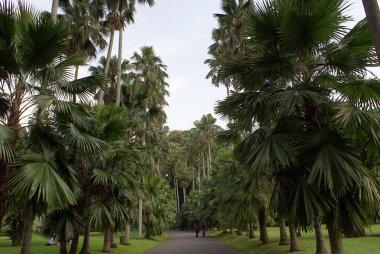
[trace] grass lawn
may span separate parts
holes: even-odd
[[[289,253],[289,245],[283,246],[278,246],[279,238],[279,228],[268,228],[268,234],[270,239],[270,243],[266,245],[262,245],[258,238],[259,236],[258,230],[255,233],[257,238],[251,239],[244,235],[242,236],[232,235],[228,233],[223,234],[219,231],[211,232],[210,234],[233,246],[244,254],[272,254]],[[346,254],[376,254],[380,253],[380,237],[363,237],[359,238],[344,238],[343,243],[345,248]],[[302,251],[296,253],[309,254],[315,254],[315,241],[314,232],[304,233],[304,231],[299,239],[300,246]],[[367,234],[380,234],[380,225],[374,225],[371,230],[367,230]],[[327,247],[329,248],[327,230],[324,228],[324,234]]]
[[[118,254],[141,254],[154,247],[162,242],[168,238],[168,234],[164,234],[160,237],[150,240],[136,240],[136,235],[132,233],[131,236],[131,246],[125,246],[118,243],[118,248],[112,249],[111,253]],[[55,254],[59,253],[59,246],[45,246],[48,240],[39,235],[33,235],[32,242],[31,250],[31,254]],[[103,235],[99,233],[92,233],[90,243],[90,250],[92,254],[98,254],[102,253],[103,239]],[[20,251],[20,247],[12,247],[11,242],[8,237],[0,237],[0,254],[18,254]],[[116,242],[119,243],[119,236],[116,237]],[[79,251],[80,250],[81,244],[82,239],[80,239]]]

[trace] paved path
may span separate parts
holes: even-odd
[[[232,247],[215,238],[206,236],[205,238],[201,236],[198,238],[195,237],[195,233],[189,232],[173,231],[169,231],[170,238],[163,243],[159,245],[144,254],[239,254],[239,252]]]

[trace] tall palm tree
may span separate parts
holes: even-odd
[[[123,32],[126,25],[134,22],[134,19],[136,0],[106,0],[106,8],[108,12],[106,19],[106,23],[110,30],[110,39],[107,56],[107,59],[104,72],[107,73],[108,72],[109,64],[111,57],[115,31],[119,30],[119,38],[118,61],[117,67],[118,73],[118,77],[116,87],[116,99],[115,104],[120,105],[121,82],[121,69],[123,42]],[[137,3],[142,4],[147,4],[150,6],[154,6],[154,0],[137,0]],[[103,104],[104,91],[100,90],[99,97],[99,104]]]
[[[97,54],[98,49],[102,50],[108,45],[104,37],[107,33],[106,29],[100,25],[96,1],[84,0],[86,1],[70,0],[60,0],[59,5],[63,12],[63,17],[65,21],[69,23],[71,28],[70,51],[73,53],[84,51],[88,57],[88,60],[95,58]],[[75,65],[75,74],[74,79],[78,79],[79,69],[79,65]]]
[[[250,123],[254,130],[236,149],[235,154],[249,169],[252,178],[259,173],[269,173],[275,177],[275,185],[271,200],[271,207],[281,217],[286,217],[291,225],[300,225],[307,227],[313,224],[322,214],[326,219],[332,253],[344,253],[340,235],[343,229],[361,230],[370,223],[368,219],[372,217],[378,206],[379,189],[368,168],[366,160],[373,155],[372,148],[361,153],[365,136],[370,147],[376,147],[373,141],[377,139],[377,134],[369,135],[371,129],[378,128],[375,112],[378,107],[379,94],[370,88],[379,84],[378,80],[366,79],[367,67],[377,63],[368,25],[365,20],[360,21],[350,30],[345,29],[343,22],[349,18],[344,13],[345,7],[341,0],[332,0],[308,1],[292,0],[290,1],[271,1],[258,5],[248,14],[245,34],[248,38],[242,59],[236,61],[227,60],[221,71],[224,76],[232,76],[241,89],[219,104],[217,111],[233,119],[234,123]],[[355,195],[359,190],[365,192],[364,196]]]
[[[377,53],[377,58],[380,65],[380,14],[379,5],[377,0],[362,0],[362,1],[365,11],[367,19],[372,35],[373,42]]]

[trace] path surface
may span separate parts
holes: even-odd
[[[195,237],[195,233],[188,232],[174,231],[169,231],[170,238],[163,243],[159,245],[144,254],[240,254],[237,250],[230,246],[215,238],[206,236],[205,238],[201,236],[198,238]]]

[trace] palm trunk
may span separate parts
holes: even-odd
[[[102,252],[111,252],[111,231],[109,227],[107,227],[104,232],[104,239],[103,248]]]
[[[209,165],[208,176],[211,174],[212,168],[211,162],[212,158],[211,151],[211,146],[212,145],[208,144],[208,155]]]
[[[53,0],[52,2],[51,15],[51,19],[55,21],[57,19],[58,5],[59,0]]]
[[[362,1],[365,11],[367,19],[372,35],[372,37],[376,52],[379,64],[380,62],[380,14],[378,2],[377,0],[362,0]]]
[[[107,57],[104,69],[104,74],[107,78],[108,76],[109,66],[110,64],[112,53],[113,44],[114,40],[114,35],[115,31],[113,27],[111,30],[110,39],[108,46],[108,48]],[[104,91],[101,89],[100,88],[98,102],[99,105],[103,105],[104,103]]]
[[[23,224],[19,218],[18,218],[11,220],[11,232],[12,246],[20,246],[22,242]]]
[[[5,212],[5,206],[8,195],[8,191],[9,171],[9,167],[5,160],[0,159],[0,231],[2,226],[2,222]]]
[[[182,188],[183,192],[183,199],[184,199],[183,203],[185,203],[186,199],[186,188],[184,187]]]
[[[295,226],[291,224],[290,226],[289,224],[290,240],[290,252],[299,251],[300,249],[298,241],[297,234]]]
[[[115,104],[116,106],[120,106],[121,88],[121,65],[122,61],[123,37],[123,30],[124,29],[120,28],[119,33],[119,47],[118,52],[117,67],[117,71],[116,90],[116,97]]]
[[[328,252],[325,243],[323,232],[321,225],[321,220],[319,219],[315,219],[314,224],[315,233],[316,239],[316,254],[327,254]]]
[[[85,228],[83,242],[82,247],[80,253],[81,254],[90,254],[89,247],[90,239],[91,227],[89,223],[87,223]]]
[[[32,237],[33,222],[35,217],[35,211],[33,206],[31,205],[29,205],[26,212],[27,212],[24,223],[24,227],[22,240],[22,244],[20,254],[30,254],[31,241]]]
[[[228,233],[233,234],[233,228],[234,230],[233,225],[231,225],[230,228],[230,232]]]
[[[124,245],[130,245],[130,222],[128,221],[125,226],[125,233],[122,243]]]
[[[200,171],[201,173],[200,168],[200,164],[199,166],[200,162],[199,161],[198,166],[198,191],[200,194],[201,188],[201,183],[200,178],[201,176],[200,173],[201,175]]]
[[[110,242],[111,248],[117,248],[117,245],[115,241],[115,234],[113,230],[112,230],[110,234],[111,239]]]
[[[204,178],[206,174],[205,169],[205,157],[203,152],[202,155],[202,164],[203,162],[202,166],[203,164],[202,170],[203,168],[203,176]]]
[[[174,187],[175,193],[174,191],[175,197],[176,207],[176,211],[178,214],[178,204],[177,199],[178,201],[178,195],[176,185],[176,179],[174,176]]]
[[[138,234],[137,238],[138,240],[142,240],[143,239],[142,236],[142,225],[143,209],[143,203],[141,197],[139,200],[138,218]]]
[[[253,223],[249,223],[249,238],[251,239],[255,238],[254,228],[253,227]]]
[[[279,245],[288,245],[289,243],[289,242],[286,230],[286,223],[284,218],[281,218],[279,223],[280,233],[280,240]]]
[[[79,234],[77,233],[75,233],[72,239],[72,242],[70,248],[69,254],[77,254],[78,247],[79,241]]]
[[[266,221],[267,223],[266,213],[265,209],[259,209],[259,213],[258,217],[260,232],[260,239],[262,242],[262,244],[266,244],[270,242],[269,241],[267,230]]]
[[[60,247],[59,254],[67,254],[67,249],[65,236],[63,236],[60,242]]]
[[[345,253],[341,237],[341,232],[336,228],[335,228],[333,223],[331,220],[327,220],[327,226],[329,237],[331,252],[331,253],[336,254],[343,254]]]

